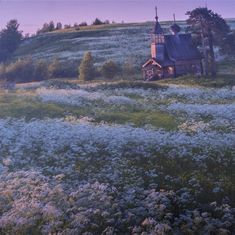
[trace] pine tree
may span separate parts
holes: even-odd
[[[22,33],[23,32],[19,31],[19,22],[18,24],[17,20],[10,20],[7,24],[5,29],[3,29],[0,33],[0,59],[3,60],[7,58],[10,55],[17,49],[20,44],[23,37]]]
[[[191,31],[196,34],[198,39],[202,42],[203,51],[205,62],[205,72],[208,76],[209,69],[212,76],[216,75],[215,57],[214,52],[214,43],[221,46],[223,42],[223,39],[227,36],[230,31],[229,27],[226,22],[221,16],[206,8],[197,8],[192,11],[186,13],[190,18],[186,21],[190,26]],[[208,46],[209,50],[206,50]]]
[[[84,55],[83,59],[79,67],[79,80],[86,81],[88,81],[93,80],[95,71],[94,65],[93,58],[91,54],[91,52],[86,52]]]

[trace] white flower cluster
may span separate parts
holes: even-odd
[[[127,97],[110,95],[112,96],[107,96],[103,93],[99,92],[89,92],[81,89],[77,90],[67,89],[49,89],[41,88],[36,91],[38,96],[40,97],[43,102],[53,102],[58,103],[75,106],[81,106],[92,105],[91,101],[101,101],[107,103],[105,104],[124,105],[132,105],[136,104],[136,102]]]
[[[63,119],[26,120],[22,119],[0,119],[0,234],[57,234],[64,235],[85,234],[134,234],[138,235],[157,234],[233,234],[235,230],[235,210],[231,207],[234,203],[234,189],[233,174],[235,150],[234,113],[235,115],[234,91],[227,89],[192,88],[175,86],[159,89],[124,88],[112,89],[104,89],[95,86],[75,89],[55,89],[41,88],[36,90],[36,95],[44,102],[51,102],[83,108],[87,106],[119,110],[137,110],[147,112],[147,110],[168,112],[176,115],[179,122],[178,129],[173,131],[124,125],[98,124],[93,117],[81,117],[67,116]]]

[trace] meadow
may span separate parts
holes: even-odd
[[[150,55],[150,47],[149,43],[150,39],[150,34],[153,27],[153,22],[147,22],[145,23],[119,24],[114,24],[106,25],[81,27],[80,30],[71,29],[63,30],[56,32],[47,33],[26,39],[15,53],[13,58],[20,58],[31,55],[34,60],[42,59],[51,60],[56,58],[63,62],[79,63],[81,60],[85,52],[90,51],[94,57],[97,65],[103,64],[108,58],[118,63],[122,63],[129,61],[139,66],[146,62]],[[160,22],[164,32],[169,32],[169,27],[174,23],[172,21]],[[183,33],[187,26],[185,21],[178,21],[177,23],[179,24]],[[227,20],[228,23],[233,31],[235,28],[235,20]],[[216,54],[218,60],[221,56],[217,53]]]
[[[14,90],[2,90],[0,96],[0,234],[82,234],[86,235],[97,234],[136,234],[233,234],[235,230],[235,173],[234,169],[235,143],[235,87],[221,79],[210,83],[188,78],[182,78],[151,83],[128,81],[81,83],[74,80],[54,80],[28,84],[17,85]]]

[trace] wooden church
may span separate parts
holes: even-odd
[[[187,74],[191,74],[200,75],[203,73],[202,60],[201,54],[197,48],[193,44],[191,34],[180,33],[180,26],[175,23],[170,27],[171,34],[164,34],[163,30],[158,20],[157,7],[156,9],[156,21],[154,29],[151,36],[151,58],[142,67],[144,79],[148,81],[159,79],[168,78],[172,78],[183,75]]]

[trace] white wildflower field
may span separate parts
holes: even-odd
[[[234,234],[235,228],[235,89],[231,87],[211,88],[176,85],[148,85],[140,83],[108,83],[89,85],[81,85],[70,82],[43,82],[38,86],[26,85],[17,87],[11,91],[0,91],[0,234],[48,234],[73,235],[77,234],[92,235],[133,234],[138,235],[159,234]]]

